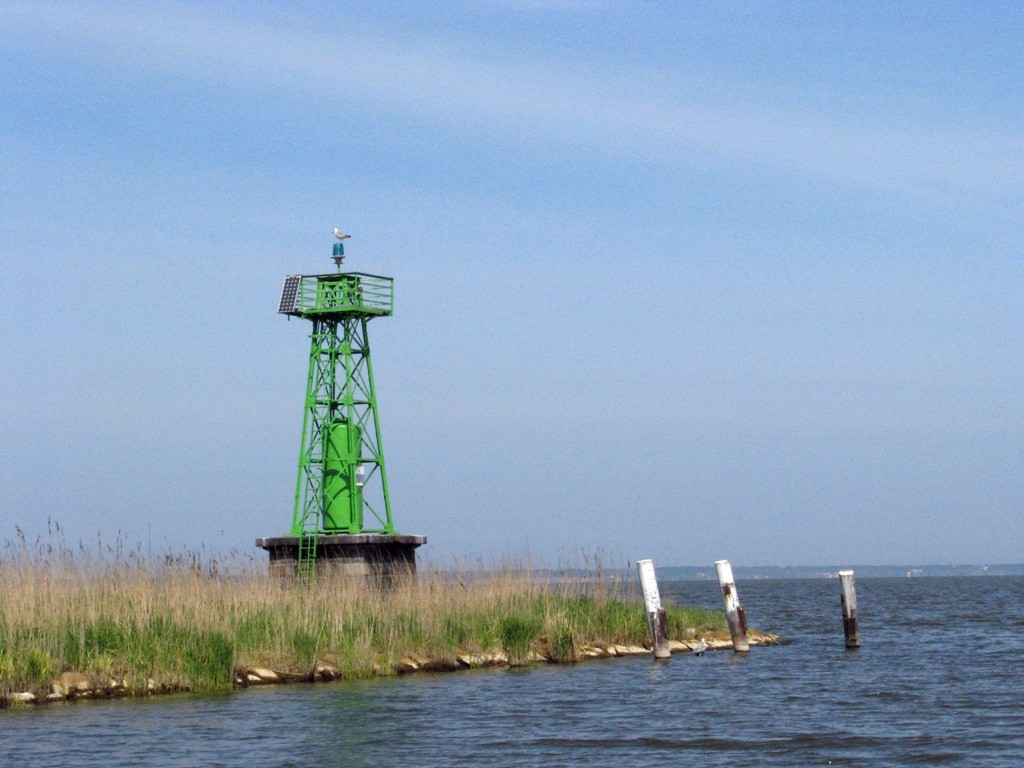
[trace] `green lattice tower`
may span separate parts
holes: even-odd
[[[340,272],[344,254],[342,242],[333,247],[337,273],[287,276],[278,312],[312,321],[312,329],[302,437],[291,535],[299,537],[298,574],[300,581],[313,580],[318,536],[324,534],[394,534],[367,329],[370,319],[393,314],[393,278],[356,272]]]

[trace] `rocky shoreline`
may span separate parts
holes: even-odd
[[[188,692],[189,687],[164,683],[152,678],[135,684],[106,675],[91,676],[76,672],[64,672],[54,679],[45,694],[32,691],[12,692],[0,695],[0,708],[47,704],[80,700],[137,697]],[[333,656],[326,652],[308,671],[278,670],[258,665],[236,667],[233,682],[236,688],[264,685],[305,682],[330,682],[344,677]],[[382,677],[391,674],[405,675],[420,672],[448,672],[510,665],[508,655],[500,649],[485,653],[461,653],[450,656],[432,658],[418,655],[405,656],[395,664],[393,672],[375,669]],[[652,654],[652,649],[640,646],[596,643],[579,645],[577,661]],[[751,646],[779,645],[786,641],[771,633],[749,632],[748,637]],[[529,653],[526,663],[569,663],[557,660],[545,652],[542,645]],[[687,641],[671,640],[670,645],[672,653],[689,653],[699,641],[695,638]],[[708,651],[729,650],[733,647],[730,639],[713,637],[707,639]]]

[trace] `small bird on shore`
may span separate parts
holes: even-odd
[[[350,238],[350,235],[342,232],[336,228],[333,228],[333,233],[337,239],[342,240]]]
[[[702,637],[699,643],[694,647],[693,651],[693,655],[698,656],[702,656],[708,647],[706,640]]]

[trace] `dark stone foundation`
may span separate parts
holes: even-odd
[[[358,577],[389,581],[395,576],[415,574],[416,568],[415,549],[426,543],[427,537],[419,535],[347,534],[326,534],[317,536],[316,572],[318,576],[333,577]],[[296,574],[300,538],[296,536],[257,538],[256,546],[265,549],[269,555],[270,575],[285,578],[294,578]]]

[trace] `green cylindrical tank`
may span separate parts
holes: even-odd
[[[356,468],[359,464],[361,449],[361,431],[358,426],[338,417],[329,424],[324,459],[324,530],[328,532],[359,533],[362,527],[362,488],[356,483]]]

